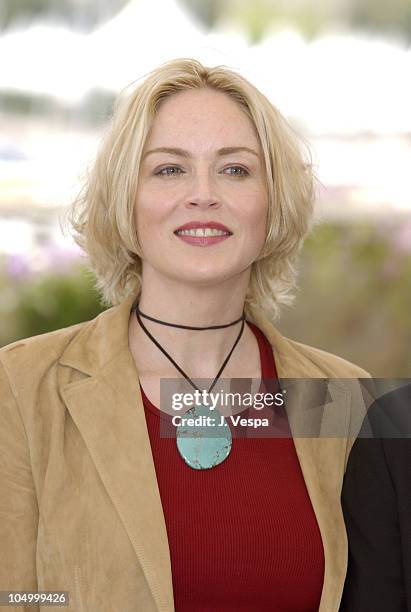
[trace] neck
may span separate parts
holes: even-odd
[[[154,274],[143,276],[142,290],[139,301],[139,308],[145,314],[165,322],[198,327],[207,327],[215,325],[224,325],[240,318],[243,312],[246,292],[249,280],[249,273],[212,286],[195,286],[191,283],[183,283],[179,280],[159,278]],[[241,329],[241,322],[229,327],[215,330],[188,330],[166,326],[143,318],[143,323],[148,330],[177,363],[190,375],[208,378],[215,376],[233,345]],[[170,372],[170,376],[179,376],[173,365],[161,352],[147,336],[139,324],[134,311],[130,320],[130,339],[135,347],[140,347],[139,353],[144,355],[144,370]],[[235,357],[241,344],[245,345],[248,334],[252,333],[246,325],[241,339],[227,365],[227,370],[235,361]]]

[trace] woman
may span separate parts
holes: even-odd
[[[312,421],[300,393],[285,403],[293,437],[235,435],[234,424],[224,421],[221,437],[212,435],[199,450],[193,442],[200,432],[174,426],[174,439],[161,434],[170,424],[167,411],[160,410],[160,380],[185,380],[191,389],[201,390],[194,381],[206,378],[208,392],[221,378],[257,381],[300,378],[354,378],[368,375],[363,370],[339,358],[284,338],[271,323],[293,288],[296,257],[309,226],[313,200],[313,179],[310,165],[305,164],[295,137],[280,114],[259,91],[242,77],[224,68],[205,68],[198,61],[182,59],[160,66],[117,105],[110,128],[71,218],[77,241],[86,251],[105,302],[114,306],[91,321],[9,345],[1,351],[1,468],[2,504],[1,539],[6,568],[2,569],[0,589],[69,590],[70,609],[132,612],[257,610],[335,612],[339,606],[346,568],[347,549],[339,496],[348,449],[346,437],[311,439],[305,429]],[[345,424],[351,397],[343,389],[341,415]],[[194,406],[191,413],[198,416],[205,406]]]
[[[351,451],[344,480],[342,500],[349,542],[349,563],[340,612],[411,612],[411,477],[410,473],[411,453],[411,384],[407,384],[379,398],[370,409],[363,427]]]

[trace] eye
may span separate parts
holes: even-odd
[[[244,177],[248,176],[249,174],[248,170],[247,170],[241,166],[231,166],[229,167],[224,169],[224,171],[229,171],[228,173],[230,176],[243,178]]]
[[[155,173],[158,176],[167,176],[167,177],[171,176],[175,176],[184,172],[179,167],[175,166],[169,166],[161,169]]]

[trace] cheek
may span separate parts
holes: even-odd
[[[137,194],[134,210],[134,217],[138,233],[144,231],[145,234],[155,234],[163,221],[167,218],[168,207],[163,197],[161,200],[155,196],[155,194],[146,191],[142,191]]]
[[[243,225],[249,229],[249,233],[255,238],[260,238],[262,234],[265,235],[268,206],[268,200],[264,194],[256,193],[251,197],[250,197],[247,203],[248,205],[244,208],[243,215]]]

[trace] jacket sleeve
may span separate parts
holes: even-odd
[[[4,367],[0,359],[0,527],[0,591],[37,591],[36,560],[36,546],[38,519],[38,508],[31,467],[28,442],[20,412]],[[25,606],[13,606],[13,609],[24,610],[28,612],[36,612],[40,609],[37,605]],[[10,610],[9,606],[0,606],[0,610]]]
[[[385,439],[359,437],[354,444],[349,459],[343,485],[342,504],[347,531],[349,546],[348,570],[341,605],[339,612],[405,612],[409,610],[406,599],[397,497],[384,446]]]

